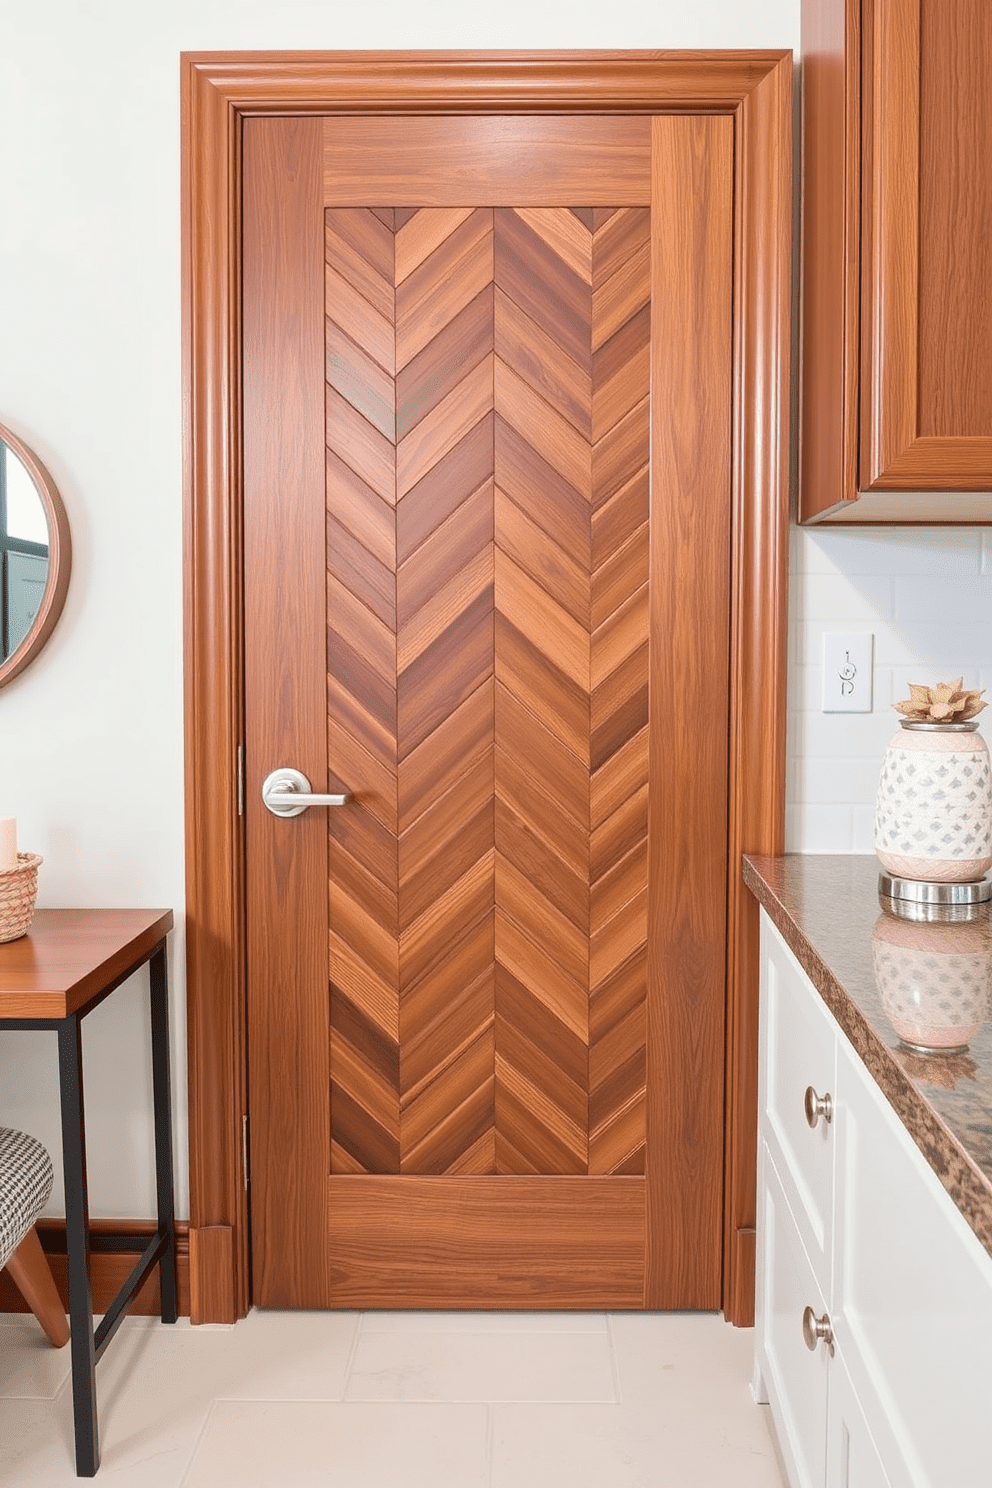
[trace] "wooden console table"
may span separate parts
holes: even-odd
[[[152,1268],[159,1266],[162,1322],[174,1324],[177,1318],[166,937],[174,922],[169,910],[37,910],[28,935],[0,945],[0,1029],[56,1031],[60,1081],[76,1471],[78,1476],[94,1476],[100,1460],[94,1368]],[[147,961],[149,968],[158,1225],[153,1238],[129,1236],[90,1237],[83,1100],[81,1020]],[[89,1267],[90,1249],[131,1249],[140,1237],[142,1256],[94,1333]]]

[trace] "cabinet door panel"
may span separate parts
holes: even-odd
[[[836,1353],[830,1365],[827,1423],[827,1465],[826,1488],[892,1488],[850,1380],[843,1358]]]
[[[833,1096],[835,1067],[835,1025],[822,1001],[810,993],[809,982],[796,959],[777,931],[764,919],[762,925],[762,963],[765,973],[761,1013],[766,1029],[762,1075],[765,1084],[760,1105],[762,1134],[770,1150],[822,1289],[829,1289],[833,1193],[833,1124],[822,1117],[811,1130],[805,1115],[805,1092],[810,1086],[819,1097]]]
[[[992,365],[986,353],[992,331],[992,178],[987,168],[992,142],[992,6],[978,0],[802,0],[803,106],[803,301],[800,466],[800,521],[851,523],[974,524],[992,521]]]
[[[992,104],[986,83],[992,59],[992,22],[986,0],[875,0],[864,8],[866,64],[863,274],[866,286],[863,320],[861,487],[872,490],[982,488],[992,484],[992,369],[987,352],[992,319],[992,193],[986,164],[992,136]]]
[[[812,1353],[803,1343],[803,1310],[810,1305],[820,1318],[827,1309],[766,1144],[762,1143],[759,1158],[758,1362],[767,1387],[778,1440],[792,1488],[819,1488],[824,1483],[829,1356],[823,1343]]]
[[[989,1382],[992,1377],[992,1285],[988,1257],[845,1039],[839,1037],[837,1107],[838,1168],[833,1319],[836,1341],[895,1488],[977,1488],[990,1482],[986,1432]]]

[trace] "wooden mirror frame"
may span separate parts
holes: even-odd
[[[31,477],[45,513],[49,537],[48,573],[42,602],[31,626],[19,646],[0,666],[0,687],[13,680],[37,657],[49,638],[61,614],[67,594],[71,569],[71,540],[67,514],[55,483],[45,466],[29,447],[5,425],[0,424],[0,438],[18,457]]]
[[[792,53],[780,51],[191,53],[181,57],[184,466],[188,1094],[190,1146],[190,1291],[193,1322],[234,1322],[251,1302],[246,1158],[248,1105],[246,1051],[244,833],[240,802],[243,717],[241,522],[241,128],[243,119],[260,115],[366,114],[723,113],[735,118],[735,148],[732,600],[723,1263],[723,1312],[742,1326],[753,1321],[756,1193],[758,909],[740,878],[742,853],[781,854],[784,835],[792,230]]]

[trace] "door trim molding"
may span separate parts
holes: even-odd
[[[735,283],[730,775],[723,1304],[728,1320],[746,1324],[753,1314],[753,1273],[740,1262],[755,1215],[757,996],[757,909],[740,882],[741,853],[779,854],[783,845],[787,630],[786,597],[789,456],[792,161],[792,53],[774,52],[354,53],[184,54],[181,60],[184,467],[184,556],[187,981],[191,1225],[195,1229],[229,1228],[231,1245],[196,1247],[193,1322],[231,1321],[249,1306],[248,1214],[242,1155],[243,1119],[247,1112],[243,818],[239,816],[237,756],[243,729],[241,537],[240,254],[241,120],[252,115],[334,113],[726,113],[735,116]]]

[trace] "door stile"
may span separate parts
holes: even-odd
[[[322,125],[319,119],[246,120],[243,147],[244,236],[243,257],[245,567],[277,573],[280,614],[263,614],[245,606],[245,655],[266,657],[265,672],[282,680],[270,697],[246,685],[246,797],[248,1001],[254,1301],[267,1306],[315,1306],[326,1300],[326,1175],[329,1170],[329,1014],[327,988],[327,819],[323,809],[285,820],[265,809],[255,784],[280,766],[302,769],[315,792],[327,790],[326,655],[323,627],[306,623],[306,617],[325,611],[323,230]],[[289,1034],[275,1045],[250,1035],[273,1021]],[[299,1141],[299,1110],[324,1112],[325,1119],[306,1122],[307,1142]],[[279,388],[279,408],[272,407],[271,387]]]
[[[648,1088],[646,1308],[720,1306],[726,911],[728,860],[728,735],[731,501],[731,378],[733,251],[733,120],[727,117],[663,118],[653,119],[652,304],[672,319],[664,334],[652,336],[651,641],[649,821],[648,1067],[656,1073]],[[690,1197],[677,1205],[665,1201],[670,1185]]]

